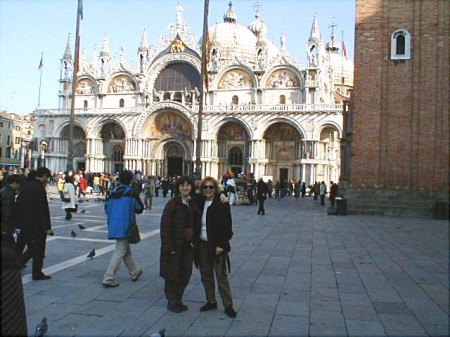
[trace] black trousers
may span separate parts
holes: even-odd
[[[263,197],[258,197],[258,205],[259,203],[258,214],[260,214],[265,215],[265,211],[264,206],[265,198]]]
[[[32,233],[24,231],[21,231],[18,237],[18,240],[16,246],[16,251],[19,255],[21,264],[25,264],[31,259],[33,259],[32,272],[32,277],[35,278],[42,276],[43,261],[45,256],[46,241],[47,233]],[[26,252],[23,252],[26,245],[27,247]]]

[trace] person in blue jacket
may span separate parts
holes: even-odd
[[[122,260],[123,260],[128,270],[131,277],[132,281],[137,281],[142,274],[142,270],[133,260],[127,234],[129,228],[132,223],[136,222],[136,218],[135,214],[140,214],[144,211],[144,206],[138,194],[132,189],[133,173],[130,171],[124,171],[119,174],[119,185],[111,192],[109,201],[105,205],[105,211],[107,215],[108,235],[108,239],[116,239],[116,244],[115,251],[111,259],[103,280],[103,286],[108,287],[116,287],[120,284],[115,280],[115,275],[119,267]]]

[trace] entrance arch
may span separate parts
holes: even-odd
[[[184,162],[185,152],[181,145],[175,142],[171,142],[166,145],[164,149],[166,166],[165,169],[166,175],[170,177],[181,176],[185,174],[184,169]]]

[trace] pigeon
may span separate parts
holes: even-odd
[[[78,203],[83,203],[85,201],[82,199],[78,199]]]
[[[43,317],[41,321],[36,327],[35,333],[35,337],[44,337],[48,330],[47,318],[45,317]]]
[[[86,211],[87,210],[83,210],[79,213],[85,213]]]
[[[87,258],[90,258],[91,259],[96,255],[95,250],[96,249],[92,249],[88,255],[87,254]]]
[[[71,235],[73,238],[77,236],[76,232],[72,230],[71,233]]]
[[[164,328],[162,329],[157,333],[153,333],[150,337],[165,337],[165,333],[166,329]]]
[[[87,228],[83,226],[84,225],[78,224],[79,229],[83,230]]]

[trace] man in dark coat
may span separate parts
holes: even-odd
[[[8,245],[14,251],[15,243],[13,234],[15,233],[17,223],[17,218],[16,197],[17,191],[20,187],[22,179],[19,175],[15,174],[6,176],[6,186],[0,189],[2,204],[1,228],[2,232],[1,242],[2,246]]]
[[[257,184],[257,197],[259,206],[257,214],[260,214],[265,215],[265,212],[264,203],[267,197],[268,191],[269,193],[268,189],[267,184],[260,178]]]
[[[49,207],[45,188],[50,172],[46,167],[39,167],[36,172],[36,178],[25,184],[17,199],[17,206],[21,211],[18,217],[18,227],[20,230],[18,241],[18,249],[17,253],[21,256],[20,260],[23,265],[31,258],[33,259],[32,276],[33,280],[46,280],[51,278],[51,276],[45,275],[42,271],[45,253],[46,241],[47,235],[53,235],[51,224]],[[28,246],[27,250],[22,254],[24,243]]]

